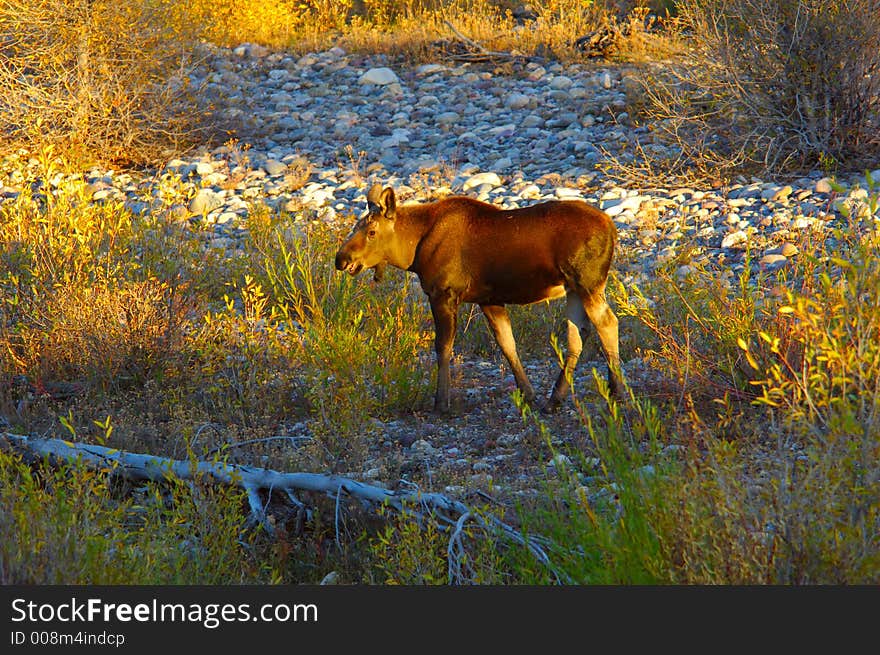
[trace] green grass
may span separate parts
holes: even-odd
[[[229,584],[270,579],[252,549],[255,535],[245,531],[240,510],[242,499],[238,493],[208,485],[153,485],[131,490],[115,484],[104,475],[73,465],[56,468],[41,466],[33,469],[7,454],[0,454],[0,522],[5,536],[0,544],[0,576],[5,584]]]

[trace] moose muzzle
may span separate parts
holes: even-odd
[[[353,261],[350,255],[342,250],[340,250],[335,257],[335,267],[337,270],[344,271],[352,275],[355,275],[361,271],[363,267],[361,263]]]

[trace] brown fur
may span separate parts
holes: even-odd
[[[356,274],[365,268],[374,268],[378,277],[386,264],[416,273],[430,302],[435,323],[438,376],[435,409],[442,412],[449,408],[449,367],[459,307],[464,301],[480,305],[525,397],[531,401],[535,395],[517,355],[505,304],[528,304],[567,295],[568,303],[568,354],[549,401],[552,406],[558,405],[568,392],[568,380],[582,349],[581,331],[588,317],[597,329],[609,364],[608,381],[613,392],[620,378],[617,319],[605,301],[605,287],[616,243],[616,228],[608,215],[582,201],[551,201],[509,211],[471,198],[456,196],[430,203],[398,206],[392,189],[375,185],[368,193],[369,214],[360,220],[336,255],[336,268]]]

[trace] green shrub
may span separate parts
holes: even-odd
[[[589,444],[588,452],[564,452],[571,463],[547,476],[543,499],[521,508],[524,531],[549,538],[551,560],[566,581],[581,583],[820,584],[876,583],[880,578],[880,463],[880,296],[880,241],[875,227],[876,191],[852,209],[850,225],[813,242],[815,252],[835,255],[800,255],[787,272],[752,278],[744,271],[735,285],[725,283],[723,272],[700,271],[697,284],[660,275],[654,283],[653,304],[620,298],[618,306],[649,330],[639,353],[663,374],[653,390],[641,380],[639,389],[617,402],[594,405],[575,394],[574,402]],[[550,583],[554,576],[521,551],[513,551],[504,564],[516,578]]]
[[[372,418],[420,407],[426,398],[433,368],[429,358],[432,333],[426,307],[413,293],[405,276],[392,274],[377,287],[367,274],[355,279],[334,269],[333,259],[338,240],[332,231],[313,223],[302,234],[295,235],[281,225],[256,234],[255,245],[262,258],[262,275],[270,309],[269,323],[286,330],[295,346],[301,394],[314,420],[312,427],[331,467],[337,469],[343,460],[350,466],[359,464],[365,457]]]
[[[167,498],[160,485],[148,485],[135,493],[114,483],[105,472],[96,472],[74,464],[57,468],[41,465],[33,469],[14,456],[0,452],[0,576],[3,584],[226,584],[258,581],[259,567],[254,566],[250,550],[254,535],[243,534],[242,494],[236,490],[198,485],[173,485]]]

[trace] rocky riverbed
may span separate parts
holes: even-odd
[[[169,209],[176,217],[208,229],[211,245],[234,251],[247,226],[243,220],[256,202],[290,214],[292,222],[319,221],[347,224],[365,208],[365,192],[374,181],[392,185],[404,201],[460,192],[509,208],[553,198],[582,198],[612,215],[620,235],[619,270],[624,281],[641,279],[661,263],[676,261],[676,274],[686,276],[694,266],[741,268],[747,250],[755,266],[771,271],[786,267],[812,235],[840,226],[868,195],[865,173],[833,180],[820,172],[785,181],[742,179],[714,188],[659,186],[641,189],[616,182],[601,171],[607,152],[625,162],[634,142],[659,155],[671,147],[658,142],[652,130],[634,124],[627,111],[636,85],[632,70],[624,66],[533,61],[492,64],[439,63],[410,65],[384,57],[348,53],[338,47],[304,56],[268,52],[256,46],[244,45],[231,50],[212,48],[198,74],[206,95],[217,104],[221,117],[242,127],[237,141],[171,158],[160,168],[139,173],[95,170],[84,173],[92,202],[122,201],[134,212],[169,211],[162,191],[172,180],[185,199]],[[514,378],[499,374],[499,360],[460,362],[457,373],[465,393],[462,413],[448,420],[420,416],[376,424],[377,453],[364,473],[368,478],[387,479],[388,454],[405,448],[405,464],[430,475],[432,467],[460,474],[460,480],[484,487],[501,468],[507,476],[527,476],[531,466],[549,463],[522,459],[523,444],[534,437],[535,429],[523,423],[509,398]],[[529,364],[537,388],[548,389],[554,375],[552,362]],[[5,173],[0,199],[14,198],[22,189],[23,179]],[[577,418],[572,410],[553,420],[576,431]],[[45,181],[39,193],[63,182],[58,178]],[[880,168],[870,175],[880,181]],[[677,259],[687,246],[687,259]]]
[[[177,176],[189,202],[173,209],[181,215],[215,226],[218,242],[232,247],[253,201],[291,212],[293,220],[348,221],[364,207],[366,189],[376,180],[393,186],[404,201],[460,192],[510,208],[550,198],[583,198],[610,213],[618,227],[623,250],[649,267],[674,257],[682,243],[688,242],[697,263],[736,262],[747,247],[762,267],[783,267],[805,232],[828,229],[841,215],[841,209],[867,197],[867,181],[860,175],[841,179],[843,191],[820,172],[787,182],[742,179],[722,188],[635,188],[615,183],[597,169],[608,153],[624,162],[630,157],[626,146],[637,141],[647,150],[661,153],[672,148],[657,142],[653,131],[633,125],[626,110],[637,83],[628,67],[530,61],[496,66],[484,64],[448,64],[405,65],[380,56],[352,55],[337,47],[318,53],[294,56],[245,45],[231,50],[213,48],[195,81],[219,107],[222,119],[241,124],[240,140],[168,160],[162,168],[137,174],[95,170],[85,173],[93,201],[122,200],[137,214],[163,207],[161,180]],[[0,198],[15,197],[20,180],[6,176]]]

